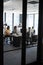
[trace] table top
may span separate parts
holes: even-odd
[[[11,34],[14,36],[19,37],[17,36],[22,36],[22,33],[18,34]]]
[[[7,35],[3,35],[3,37],[21,37],[22,35],[22,33],[18,34],[13,34]]]
[[[15,33],[8,35],[3,35],[3,37],[22,37],[22,33],[17,34]],[[34,35],[37,36],[39,35]]]

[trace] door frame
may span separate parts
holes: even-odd
[[[36,63],[40,64],[42,60],[41,61],[41,57],[42,53],[41,55],[42,47],[42,32],[41,34],[42,30],[42,25],[43,27],[42,23],[43,19],[42,21],[43,17],[42,19],[43,11],[43,6],[42,8],[43,3],[40,3],[43,1],[39,0],[39,19],[38,23],[39,21],[38,26],[39,24],[38,29],[38,40],[37,53],[37,58],[36,62],[35,62],[28,64],[27,65],[38,64]],[[27,0],[22,0],[23,2],[23,13],[22,18],[23,16],[22,21],[23,21],[22,24],[22,30],[23,28],[22,36],[23,34],[22,39],[22,56],[21,65],[26,65],[26,43],[25,45],[26,35],[26,22],[27,10]],[[23,43],[24,43],[24,44],[23,45]]]

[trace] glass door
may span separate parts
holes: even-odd
[[[7,1],[7,0],[3,2],[4,9],[3,12],[3,33],[4,31],[3,36],[3,50],[4,54],[3,52],[4,60],[4,65],[21,65],[21,60],[22,52],[21,54],[22,46],[22,31],[21,33],[22,26],[22,22],[20,25],[21,20],[20,22],[20,14],[22,14],[22,4],[23,4],[22,0],[11,0]],[[8,33],[7,31],[6,31],[8,26],[10,27],[10,35],[7,35],[6,37],[5,31]],[[6,14],[5,15],[5,13],[6,13]],[[22,19],[22,18],[21,17],[21,19]],[[6,24],[7,24],[8,25],[6,25]],[[5,28],[6,27],[6,30]]]
[[[39,17],[39,1],[35,1],[33,0],[31,1],[27,0],[27,12],[26,25],[26,64],[30,64],[36,62],[37,60],[37,55],[38,51],[37,53],[38,41],[38,29]]]
[[[39,60],[41,56],[40,53],[37,53],[41,50],[39,49],[42,41],[43,44],[42,36],[41,38],[42,33],[40,33],[40,30],[41,31],[42,31],[40,27],[40,24],[38,27],[39,21],[39,1],[35,1],[25,0],[14,0],[16,1],[12,0],[14,1],[10,0],[9,2],[4,2],[4,4],[5,10],[2,12],[6,12],[6,16],[5,19],[6,17],[5,22],[6,22],[8,26],[10,26],[11,33],[12,34],[7,37],[11,37],[10,40],[10,44],[6,44],[6,42],[2,44],[4,44],[4,65],[13,65],[11,64],[16,65],[25,65],[38,61],[36,60],[41,61]],[[15,34],[14,35],[14,31],[13,31],[16,26],[18,31],[17,33],[19,34]],[[3,36],[4,42],[5,40]],[[39,26],[40,29],[38,29]],[[39,33],[41,34],[40,36]],[[40,42],[38,41],[41,40]],[[42,59],[43,61],[43,58],[41,58]],[[8,16],[9,14],[9,18]],[[16,37],[14,36],[16,35]],[[41,52],[43,53],[43,51]],[[43,54],[41,55],[43,56]],[[40,21],[41,23],[41,20]]]

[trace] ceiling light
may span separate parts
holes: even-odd
[[[35,4],[39,3],[40,2],[34,1],[31,1],[26,3]]]

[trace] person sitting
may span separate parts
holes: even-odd
[[[7,28],[5,31],[5,35],[10,35],[10,27],[8,25]]]
[[[12,33],[19,35],[18,34],[17,25],[16,27],[15,25]]]
[[[35,29],[33,32],[33,35],[35,35]]]
[[[6,36],[10,35],[10,27],[8,25],[7,28],[5,31],[5,36],[8,35]],[[10,38],[8,37],[5,38],[5,43],[8,44],[10,44]]]

